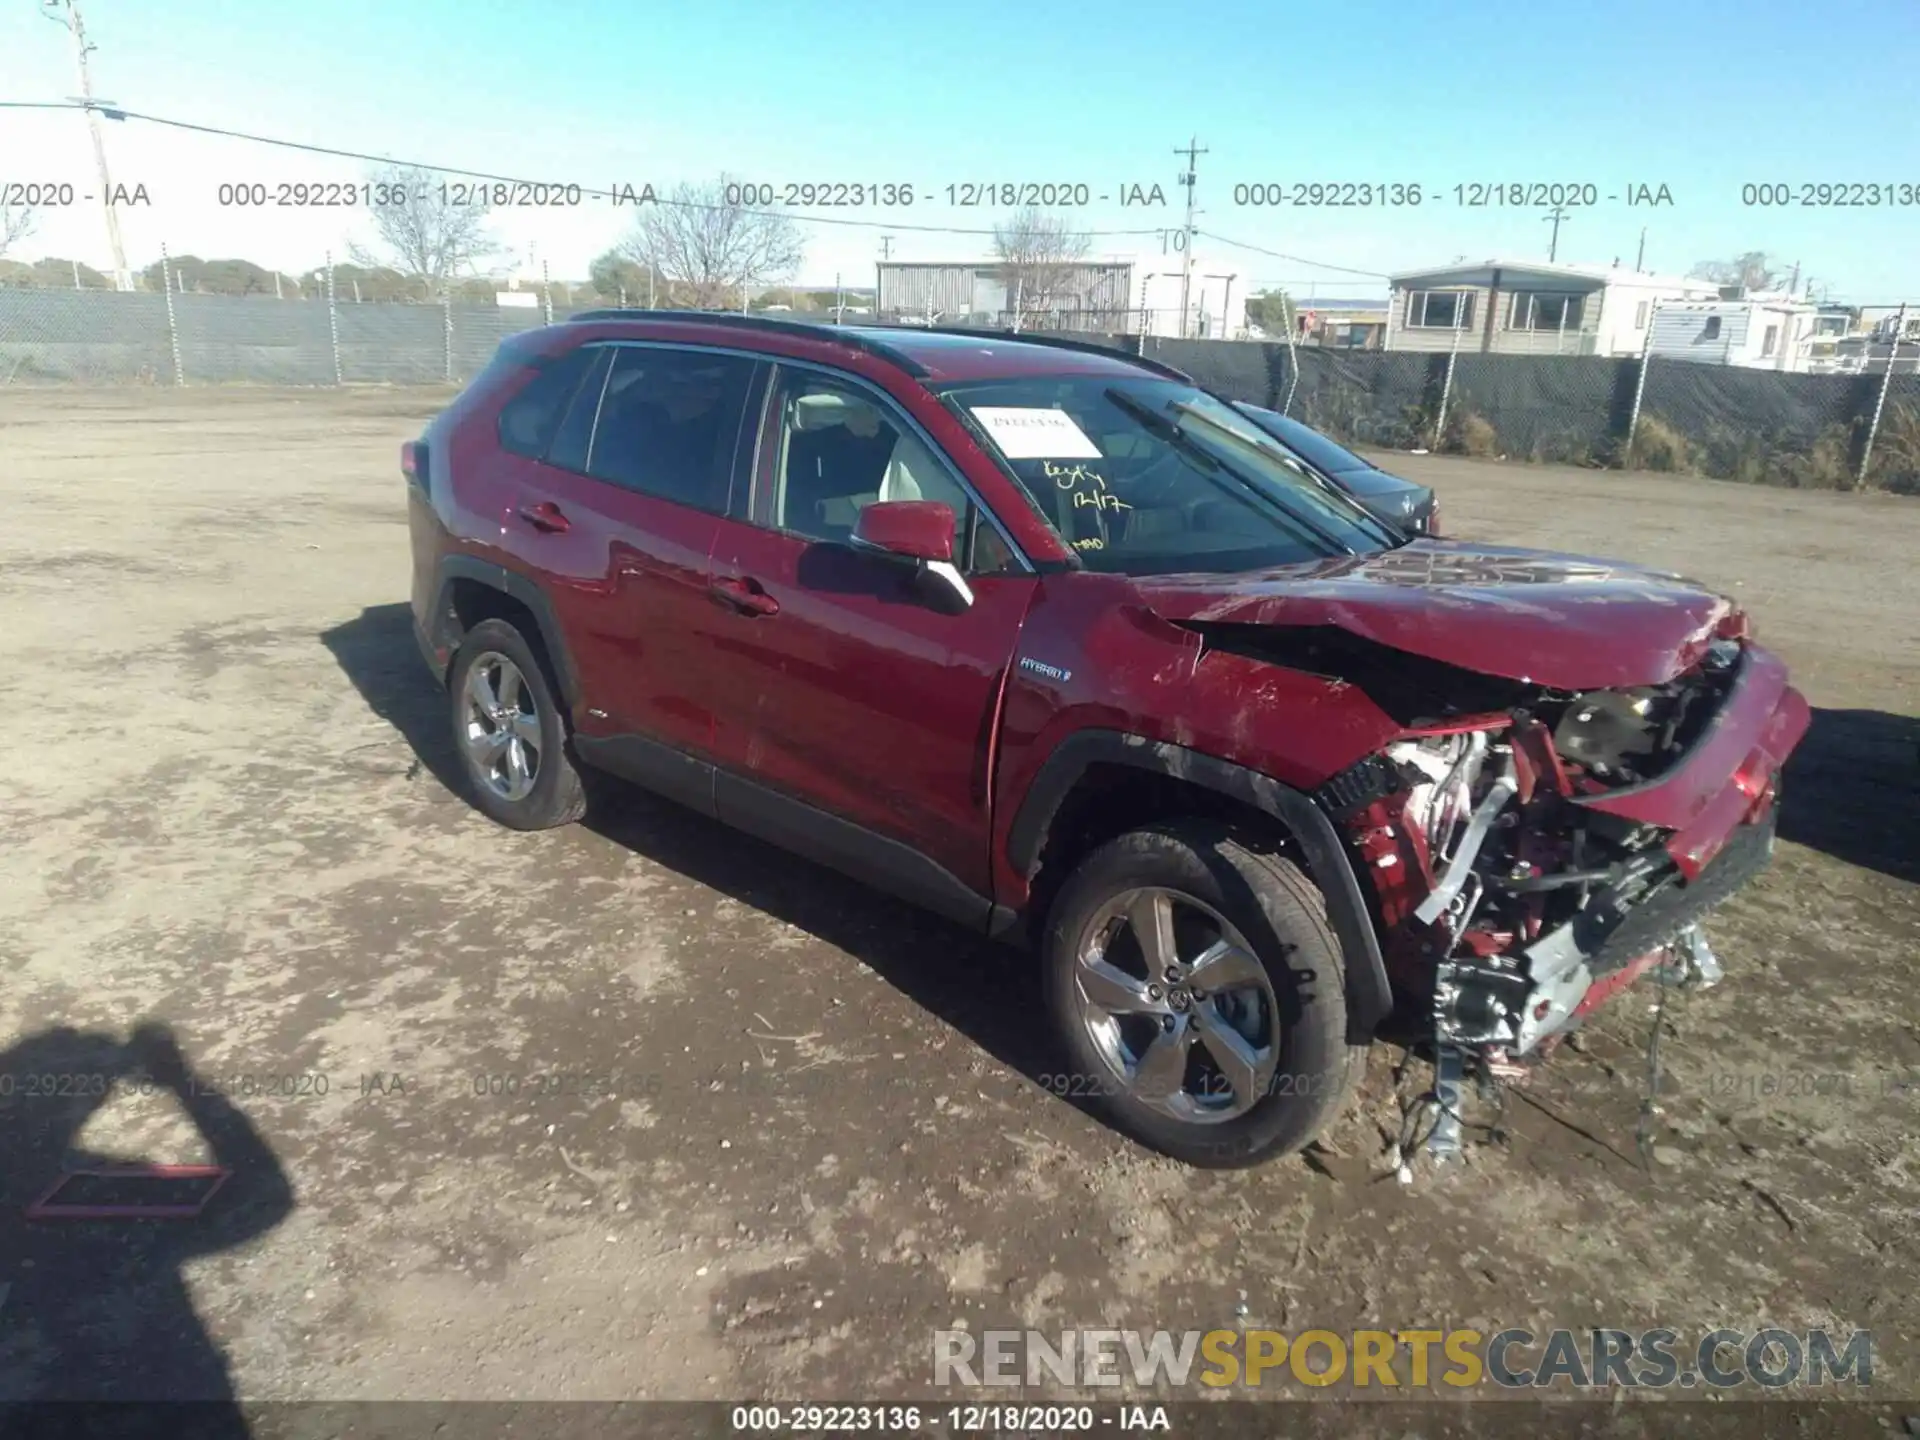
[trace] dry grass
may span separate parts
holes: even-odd
[[[1908,495],[1920,494],[1920,406],[1891,401],[1883,412],[1866,478],[1867,487]]]
[[[1666,421],[1655,415],[1642,415],[1635,430],[1628,457],[1631,468],[1678,473],[1692,472],[1691,449],[1688,440]]]
[[[1499,433],[1491,422],[1463,400],[1448,416],[1437,448],[1442,452],[1478,458],[1492,458],[1501,454]]]

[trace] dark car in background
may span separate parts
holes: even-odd
[[[1439,535],[1437,500],[1433,489],[1388,473],[1299,421],[1265,408],[1235,401],[1235,407],[1286,448],[1352,495],[1364,508],[1403,531],[1413,534]]]

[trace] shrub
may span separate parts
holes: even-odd
[[[1439,447],[1443,452],[1488,459],[1499,454],[1499,436],[1491,422],[1463,402],[1449,413]]]
[[[1657,416],[1644,414],[1640,417],[1628,455],[1629,463],[1635,468],[1666,472],[1684,472],[1693,469],[1689,441],[1668,423]]]
[[[1890,400],[1883,412],[1866,478],[1867,486],[1899,494],[1920,494],[1920,407]]]

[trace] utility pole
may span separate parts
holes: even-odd
[[[1636,258],[1635,273],[1642,273],[1647,230],[1644,225],[1640,233],[1639,242]]]
[[[1556,206],[1543,218],[1552,224],[1549,259],[1550,263],[1557,259],[1557,243],[1561,223],[1572,216],[1561,206]]]
[[[1797,295],[1801,266],[1801,262],[1795,261],[1788,291],[1789,296]]]
[[[1209,152],[1197,146],[1197,137],[1192,137],[1187,147],[1175,149],[1174,154],[1187,156],[1187,167],[1178,180],[1186,189],[1186,205],[1183,232],[1183,257],[1179,338],[1188,338],[1190,294],[1191,290],[1195,208],[1196,163],[1198,155]]]
[[[43,0],[43,13],[69,30],[74,46],[82,102],[90,127],[117,290],[130,291],[133,287],[126,260],[117,214],[112,203],[112,191],[99,112],[94,100],[87,57],[95,48],[86,39],[83,18],[76,0]]]
[[[889,234],[882,234],[880,240],[882,253],[881,257],[883,262],[890,260],[890,249],[893,236]]]

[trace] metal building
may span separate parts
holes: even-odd
[[[1037,301],[1020,283],[1017,274],[998,262],[886,262],[877,265],[876,316],[882,320],[1005,327],[1013,325],[1016,302],[1021,310],[1022,328],[1103,331],[1125,331],[1132,319],[1133,264],[1093,261],[1066,267],[1050,295]]]

